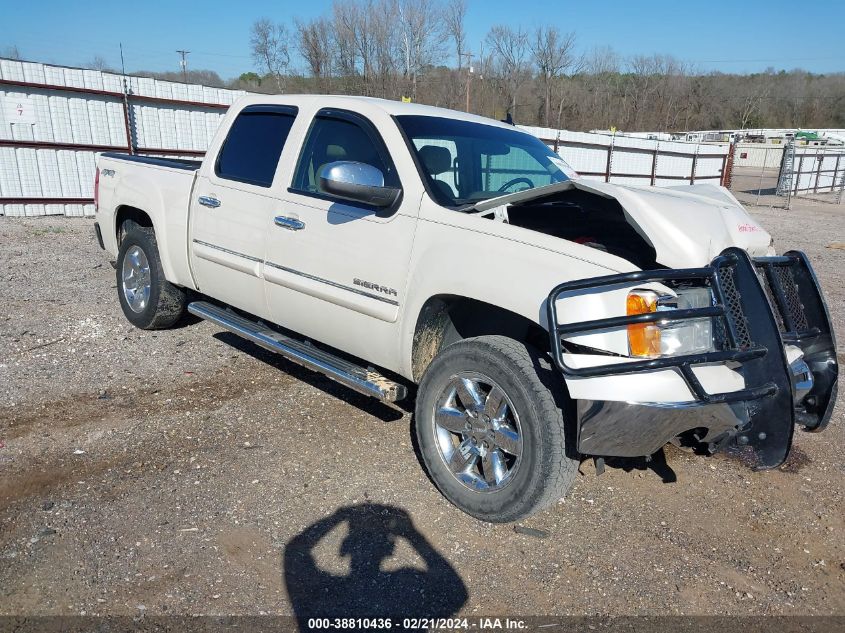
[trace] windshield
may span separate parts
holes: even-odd
[[[478,123],[427,116],[397,116],[397,121],[409,140],[421,171],[438,203],[447,206],[462,206],[498,196],[561,182],[577,176],[575,172],[556,154],[536,137],[522,131]]]

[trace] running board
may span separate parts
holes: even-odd
[[[407,394],[407,387],[388,379],[375,371],[361,367],[320,349],[306,342],[299,341],[281,334],[261,323],[247,319],[228,309],[222,308],[207,302],[191,302],[187,308],[191,314],[213,323],[272,352],[276,353],[302,366],[325,375],[335,381],[365,395],[387,402],[394,402],[405,398]]]

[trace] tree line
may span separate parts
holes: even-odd
[[[366,95],[394,99],[407,98],[415,102],[468,111],[500,119],[509,117],[516,123],[572,130],[608,129],[680,132],[689,130],[776,127],[845,128],[845,72],[827,74],[769,69],[751,74],[707,72],[669,55],[637,55],[625,58],[608,46],[581,50],[576,33],[552,25],[529,28],[510,24],[493,26],[481,42],[469,44],[466,28],[467,0],[336,0],[329,10],[316,18],[279,21],[264,17],[253,22],[249,42],[255,69],[227,81],[208,70],[161,73],[139,71],[137,75],[266,93],[310,93]],[[90,66],[104,70],[104,60],[96,58]]]
[[[845,73],[822,75],[799,70],[779,71],[772,70],[746,75],[702,71],[669,55],[637,55],[625,59],[608,46],[579,51],[577,35],[554,26],[542,26],[532,29],[511,25],[494,25],[476,47],[469,46],[466,29],[467,0],[336,0],[327,13],[312,19],[277,23],[266,17],[253,23],[250,45],[258,73],[246,73],[233,83],[236,87],[259,92],[358,94],[395,99],[405,97],[417,102],[468,111],[501,119],[507,117],[521,124],[576,130],[616,128],[629,131],[672,131],[772,127],[845,127]],[[292,63],[298,54],[302,68]]]

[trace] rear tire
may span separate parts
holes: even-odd
[[[184,315],[187,304],[187,295],[185,291],[167,281],[164,275],[154,232],[152,228],[135,225],[126,232],[119,249],[116,265],[116,276],[118,297],[125,316],[136,327],[149,330],[170,328]]]
[[[573,484],[579,463],[567,441],[567,420],[572,407],[559,378],[537,350],[515,340],[501,336],[483,336],[460,341],[448,347],[431,362],[420,383],[415,412],[416,434],[423,459],[431,478],[447,499],[463,511],[481,520],[492,522],[511,522],[532,514],[563,497]]]

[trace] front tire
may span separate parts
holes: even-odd
[[[415,414],[417,438],[424,462],[433,481],[448,500],[465,512],[481,520],[493,522],[516,521],[545,507],[565,495],[574,482],[578,463],[567,443],[568,401],[558,377],[538,351],[515,340],[500,336],[484,336],[460,341],[448,347],[431,362],[420,383]]]
[[[126,232],[119,249],[116,265],[116,278],[119,301],[125,316],[135,326],[142,329],[163,329],[173,326],[183,315],[187,305],[187,296],[184,290],[168,282],[164,275],[153,229],[136,225]]]

